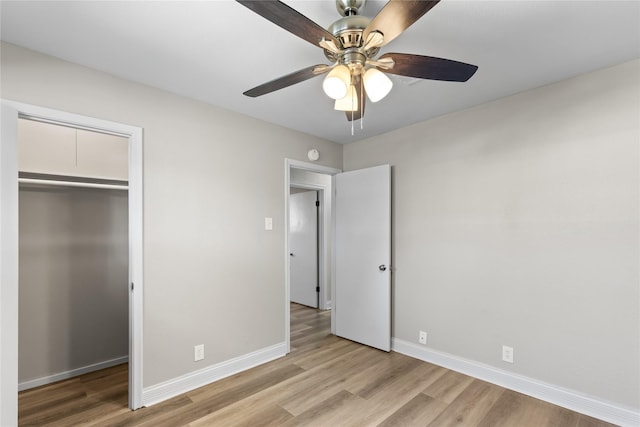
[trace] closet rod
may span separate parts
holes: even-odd
[[[67,181],[53,180],[42,179],[26,178],[18,178],[18,183],[33,184],[41,185],[60,186],[71,187],[94,188],[106,189],[121,190],[128,190],[128,185],[106,184],[95,183],[81,182]]]

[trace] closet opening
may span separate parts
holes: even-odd
[[[18,390],[23,391],[108,368],[121,383],[121,391],[115,400],[128,407],[129,375],[128,371],[130,334],[129,304],[130,280],[129,136],[29,118],[18,118],[18,125],[18,278]],[[96,375],[97,380],[93,386],[99,392],[115,384],[99,382],[100,375]]]

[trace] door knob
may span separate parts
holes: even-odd
[[[292,253],[290,253],[290,256],[294,256],[294,254]]]
[[[380,271],[386,271],[387,267],[383,264],[378,267]]]

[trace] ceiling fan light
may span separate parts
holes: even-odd
[[[384,73],[375,68],[371,68],[364,73],[364,85],[368,97],[372,102],[376,102],[384,98],[390,91],[392,89],[393,83]]]
[[[358,97],[357,92],[354,85],[350,85],[347,91],[346,96],[342,98],[335,101],[334,109],[341,111],[358,111]]]
[[[338,100],[344,98],[347,94],[351,79],[350,72],[347,66],[343,65],[338,65],[332,69],[323,81],[323,90],[330,98]]]

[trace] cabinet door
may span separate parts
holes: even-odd
[[[123,180],[128,180],[128,138],[77,129],[77,167],[76,174],[83,177]]]
[[[58,175],[76,175],[76,129],[69,127],[54,125],[30,120],[18,119],[19,159],[19,170],[25,172],[40,173]]]

